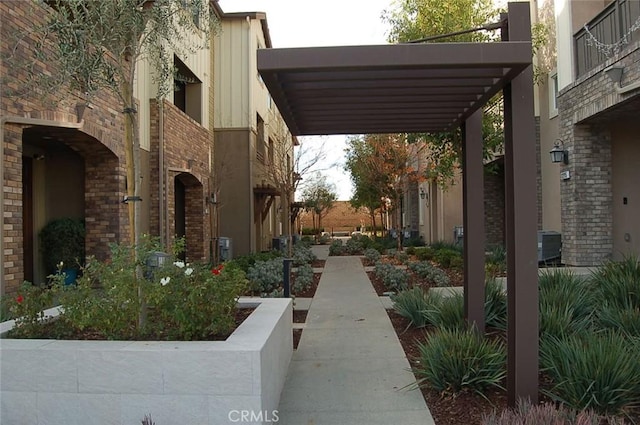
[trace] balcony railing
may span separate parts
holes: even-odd
[[[616,53],[612,47],[616,46],[621,49],[636,40],[640,39],[640,31],[633,31],[632,28],[640,16],[640,0],[614,0],[586,25],[589,31],[583,28],[574,35],[576,67],[576,73],[579,77],[608,59],[608,54]],[[593,35],[597,43],[590,37],[589,32]],[[607,52],[606,45],[612,50]]]

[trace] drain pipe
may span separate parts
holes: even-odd
[[[158,202],[159,224],[159,233],[160,241],[162,241],[165,246],[165,253],[168,249],[168,238],[166,237],[164,221],[165,223],[164,194],[164,120],[164,101],[160,98],[158,107],[159,109],[159,140],[158,179]]]
[[[0,178],[2,179],[3,185],[0,191],[0,208],[2,211],[2,226],[0,229],[0,294],[5,295],[4,266],[4,138],[5,124],[9,123],[36,126],[43,126],[74,129],[82,129],[84,122],[82,119],[76,123],[63,122],[41,119],[13,116],[4,116],[0,118],[0,148],[3,153],[0,163]]]

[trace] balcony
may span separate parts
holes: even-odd
[[[609,5],[585,25],[600,44],[612,46],[616,46],[621,50],[631,43],[640,39],[640,32],[631,30],[638,25],[638,19],[640,15],[640,0],[613,0]],[[603,47],[599,48],[593,41],[586,30],[582,28],[574,35],[575,51],[576,77],[578,78],[608,59],[611,54],[617,53],[615,48],[607,53]],[[624,41],[626,36],[626,44]]]

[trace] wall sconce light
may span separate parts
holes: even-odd
[[[425,188],[420,188],[420,198],[423,200],[425,200],[427,205],[428,205],[429,200],[429,196],[427,192],[423,189]]]
[[[208,199],[209,203],[213,205],[217,205],[217,198],[215,193],[211,193],[209,198]]]
[[[568,152],[569,151],[565,150],[563,141],[560,139],[556,139],[554,143],[553,149],[549,152],[550,154],[552,163],[560,163],[567,164],[569,163],[568,156]]]
[[[613,65],[604,69],[603,71],[607,76],[614,84],[617,93],[622,94],[635,90],[640,88],[640,80],[632,84],[622,87],[622,79],[624,67],[617,65]]]

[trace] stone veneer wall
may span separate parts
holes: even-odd
[[[587,73],[572,84],[561,91],[558,100],[558,105],[560,124],[560,135],[569,154],[569,165],[563,165],[563,170],[569,171],[571,175],[570,179],[561,181],[563,250],[562,254],[563,262],[570,265],[584,266],[597,265],[610,258],[612,254],[613,244],[612,234],[613,230],[612,168],[612,159],[610,135],[606,127],[600,125],[597,115],[606,112],[628,100],[639,96],[638,91],[625,94],[618,94],[609,78],[603,73],[603,69],[613,64],[624,66],[623,86],[640,80],[640,42],[636,42],[614,57]]]

